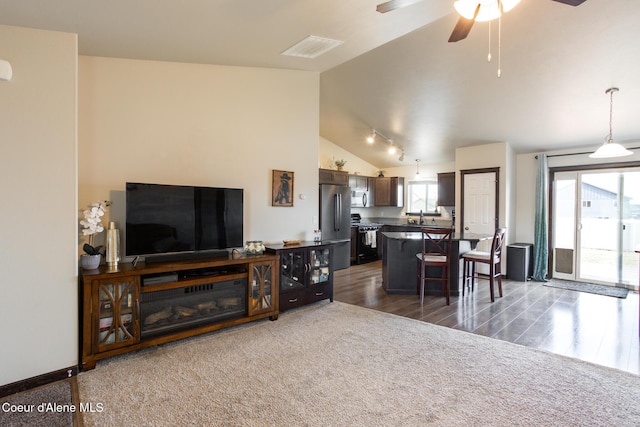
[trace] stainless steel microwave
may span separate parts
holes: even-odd
[[[370,193],[368,190],[360,189],[355,189],[351,191],[351,207],[367,207],[371,206]]]

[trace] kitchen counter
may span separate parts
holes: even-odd
[[[452,223],[452,219],[448,217],[434,216],[424,216],[424,224],[420,225],[418,217],[414,218],[415,223],[409,223],[407,218],[396,218],[376,217],[362,218],[362,223],[371,222],[382,224],[393,228],[398,227],[418,228],[427,227],[451,227]],[[395,231],[394,229],[389,231]]]
[[[416,254],[422,251],[422,235],[421,232],[382,232],[382,265],[383,287],[388,294],[417,294],[417,276],[418,272]],[[469,233],[454,233],[452,237],[450,264],[450,290],[452,297],[460,294],[463,277],[462,261],[460,256],[476,247],[477,243],[482,240],[492,239],[492,235]],[[427,282],[425,290],[426,295],[441,295],[441,286],[436,282]]]

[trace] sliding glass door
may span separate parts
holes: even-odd
[[[577,222],[576,218],[577,206],[577,172],[559,172],[554,175],[553,190],[553,235],[552,239],[553,249],[553,266],[552,270],[554,278],[570,280],[576,280],[576,266]]]
[[[629,169],[594,170],[565,172],[556,173],[554,180],[554,229],[553,233],[554,255],[553,276],[559,278],[614,285],[638,285],[638,254],[634,253],[635,248],[640,248],[640,168]]]

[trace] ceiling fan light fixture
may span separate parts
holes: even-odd
[[[459,14],[466,19],[474,20],[475,11],[478,5],[480,5],[480,9],[475,19],[476,22],[483,22],[497,19],[501,14],[498,0],[458,0],[454,2],[454,7]],[[501,0],[503,12],[508,12],[520,2],[520,0]]]
[[[0,60],[0,80],[5,81],[10,81],[12,78],[13,71],[11,65],[8,61],[1,59]]]
[[[606,90],[605,93],[610,95],[610,104],[609,127],[609,133],[606,137],[604,143],[593,153],[588,156],[591,158],[610,158],[628,156],[634,154],[621,145],[614,142],[612,134],[612,122],[613,100],[613,93],[620,91],[615,86]]]

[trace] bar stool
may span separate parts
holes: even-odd
[[[506,228],[500,228],[495,231],[492,242],[490,252],[486,252],[473,250],[462,255],[464,262],[464,266],[463,297],[467,283],[470,278],[470,284],[471,290],[473,292],[475,280],[479,277],[476,268],[476,263],[489,264],[489,275],[491,302],[495,302],[494,289],[494,281],[497,276],[498,282],[499,296],[502,297],[502,288],[501,257]]]
[[[421,230],[422,236],[422,251],[416,254],[418,270],[417,278],[420,297],[420,304],[423,305],[424,301],[424,290],[426,281],[436,281],[441,282],[442,293],[446,296],[446,305],[450,305],[450,293],[449,284],[450,268],[449,255],[451,244],[453,229],[449,228],[424,228]],[[440,277],[425,276],[427,267],[440,267],[442,272]]]

